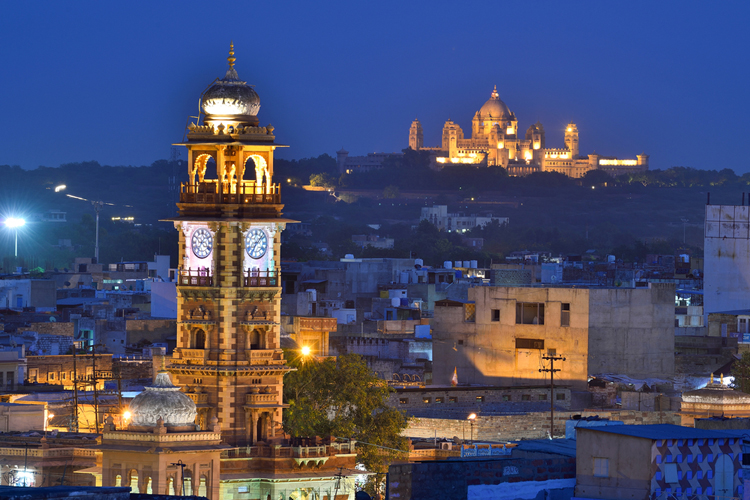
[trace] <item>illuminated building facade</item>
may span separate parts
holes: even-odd
[[[238,77],[232,48],[227,73],[200,96],[203,119],[190,125],[185,146],[188,151],[189,181],[181,186],[178,216],[173,221],[179,232],[179,277],[177,285],[177,344],[167,369],[175,383],[195,405],[195,428],[201,431],[182,431],[189,442],[202,431],[211,446],[217,438],[227,447],[221,452],[220,498],[325,498],[341,500],[354,498],[353,472],[357,460],[354,440],[289,439],[282,430],[283,376],[292,369],[286,365],[280,343],[281,294],[280,269],[281,232],[290,220],[283,218],[279,184],[273,184],[274,150],[282,145],[275,143],[274,126],[259,126],[260,98],[253,88]],[[193,478],[206,477],[207,488],[193,490],[215,496],[216,470],[207,460],[193,458]],[[162,475],[159,480],[160,493],[166,486]],[[157,424],[153,433],[165,433]]]
[[[455,368],[460,384],[503,386],[537,386],[547,384],[550,377],[539,369],[549,365],[542,356],[553,355],[564,356],[567,360],[554,367],[561,370],[554,378],[562,384],[586,390],[589,375],[607,373],[621,374],[636,378],[667,377],[674,373],[674,284],[650,284],[649,288],[594,288],[485,286],[469,288],[467,302],[447,300],[436,301],[432,326],[433,336],[433,384],[450,385]]]
[[[419,120],[413,120],[409,134],[409,145],[411,149],[432,151],[438,165],[453,164],[485,164],[489,166],[503,166],[510,175],[521,176],[536,172],[558,172],[578,179],[591,170],[602,170],[613,176],[644,171],[648,170],[648,155],[642,154],[633,159],[620,159],[593,154],[584,157],[579,154],[579,132],[575,123],[568,123],[564,133],[565,148],[554,149],[546,147],[544,126],[539,122],[529,126],[524,135],[520,135],[517,117],[500,98],[495,86],[489,99],[475,114],[472,120],[471,138],[466,138],[461,127],[450,119],[443,126],[441,148],[426,148],[423,144],[423,129]]]

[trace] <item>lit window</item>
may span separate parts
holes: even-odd
[[[594,457],[593,461],[594,471],[593,475],[596,477],[609,477],[609,459],[600,457]]]
[[[544,303],[522,303],[520,302],[516,304],[516,324],[540,325],[544,325]]]

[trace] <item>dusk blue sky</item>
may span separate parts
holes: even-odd
[[[423,123],[426,146],[438,146],[443,122],[452,117],[469,136],[471,119],[497,85],[501,98],[517,116],[522,131],[539,119],[547,131],[547,147],[563,147],[563,127],[571,119],[579,126],[581,152],[630,157],[646,151],[652,169],[678,165],[709,169],[732,168],[739,173],[750,171],[745,145],[748,141],[750,8],[748,2],[586,2],[580,1],[404,2],[245,2],[40,2],[2,2],[0,21],[2,109],[0,163],[32,168],[93,160],[112,165],[144,165],[169,156],[171,142],[181,142],[188,115],[196,115],[199,95],[213,79],[224,75],[229,41],[234,40],[239,76],[255,86],[261,98],[260,124],[276,126],[277,141],[292,146],[279,152],[283,158],[299,158],[334,153],[343,146],[352,154],[400,150],[408,146],[408,129],[415,116]]]

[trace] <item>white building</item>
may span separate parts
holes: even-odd
[[[496,217],[490,214],[477,215],[477,214],[466,215],[462,213],[448,213],[447,205],[435,205],[432,207],[422,207],[420,220],[427,220],[441,230],[463,232],[478,226],[480,227],[495,221],[502,225],[508,224],[510,218],[506,217]]]
[[[750,309],[750,207],[729,205],[707,205],[705,216],[704,253],[704,314],[733,310]]]

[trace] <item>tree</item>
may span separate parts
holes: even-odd
[[[309,179],[311,186],[334,187],[335,183],[331,176],[327,173],[321,173],[317,174],[312,174]]]
[[[284,411],[284,431],[296,437],[329,436],[355,439],[358,443],[358,461],[372,472],[386,472],[390,462],[398,458],[403,458],[403,453],[394,450],[408,450],[408,441],[401,434],[408,424],[404,413],[388,406],[387,401],[391,389],[384,380],[378,379],[359,355],[352,354],[316,361],[295,356],[296,351],[287,351],[287,363],[298,370],[287,375],[284,382],[284,397],[290,407]],[[373,492],[381,486],[383,475],[371,476],[367,489]]]
[[[750,351],[745,351],[742,355],[741,359],[734,362],[731,369],[731,373],[734,378],[733,382],[731,385],[733,389],[750,394]]]
[[[383,197],[387,199],[391,199],[398,198],[400,194],[398,186],[393,185],[389,185],[384,188]]]

